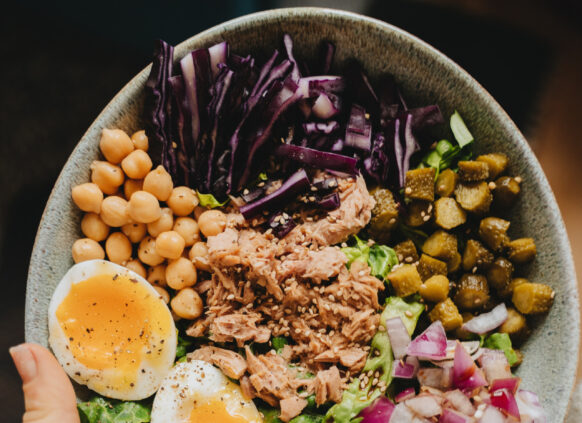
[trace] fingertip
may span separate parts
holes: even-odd
[[[32,352],[29,344],[20,344],[9,349],[9,352],[12,358],[16,368],[23,382],[23,383],[27,383],[35,377],[37,373],[37,368],[36,361]]]

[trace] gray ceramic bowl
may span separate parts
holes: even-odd
[[[229,21],[195,36],[181,44],[176,50],[177,57],[181,57],[188,51],[225,40],[230,43],[233,51],[241,54],[271,51],[280,44],[283,34],[287,32],[293,36],[297,54],[307,59],[315,57],[320,39],[332,40],[337,46],[337,63],[353,57],[361,61],[372,77],[386,71],[394,74],[411,105],[439,104],[447,116],[456,108],[462,115],[477,140],[476,147],[482,151],[503,151],[511,158],[511,174],[521,175],[524,180],[521,199],[513,212],[511,237],[534,236],[538,247],[538,255],[528,274],[529,279],[550,284],[556,290],[556,300],[548,316],[541,319],[523,349],[525,358],[517,373],[523,378],[522,387],[538,392],[551,422],[563,422],[576,372],[579,341],[579,308],[576,278],[568,238],[554,197],[547,180],[526,141],[509,117],[488,93],[458,65],[422,41],[399,29],[382,22],[347,12],[310,8],[298,8],[262,12]],[[71,201],[71,186],[89,180],[89,165],[98,155],[98,139],[103,127],[119,127],[131,132],[142,127],[143,87],[149,73],[149,66],[127,84],[96,119],[72,153],[56,183],[45,210],[38,232],[30,264],[26,303],[26,340],[47,345],[47,312],[49,300],[57,283],[72,264],[70,246],[80,235],[80,213]]]

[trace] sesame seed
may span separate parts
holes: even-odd
[[[408,195],[412,194],[412,189],[410,187],[406,187],[404,191],[406,195]]]
[[[333,302],[335,302],[335,298],[331,293],[328,297],[329,300]]]
[[[314,192],[318,191],[318,188],[315,186],[311,186],[310,190]]]
[[[389,220],[389,224],[393,224],[396,223],[396,218],[392,218]]]
[[[520,176],[516,176],[514,179],[518,184],[522,182],[522,178]]]
[[[251,192],[247,189],[244,189],[243,194],[245,195],[247,195]]]
[[[429,221],[430,219],[430,215],[425,215],[427,216],[424,216],[422,220],[425,222]]]
[[[488,186],[490,190],[494,190],[496,187],[496,186],[495,182],[491,181],[488,184]]]
[[[407,263],[411,263],[413,261],[413,257],[407,256],[409,257],[406,257],[404,261]]]
[[[412,318],[413,314],[410,310],[406,310],[405,313],[406,316],[410,318],[411,316]]]
[[[472,273],[475,274],[477,271],[477,266],[474,266],[472,269]]]
[[[296,335],[297,334],[301,333],[301,329],[297,328],[295,330]]]
[[[231,294],[227,296],[226,299],[229,300],[233,300],[235,298],[234,294]]]

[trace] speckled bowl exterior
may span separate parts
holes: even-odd
[[[521,198],[513,212],[510,237],[534,236],[538,249],[538,256],[526,275],[532,280],[547,283],[556,291],[555,302],[549,314],[541,318],[523,349],[524,361],[516,373],[523,378],[522,387],[538,393],[547,412],[550,422],[563,422],[575,378],[579,344],[579,305],[576,279],[569,242],[558,207],[545,175],[523,136],[501,107],[477,82],[455,63],[424,42],[397,28],[380,21],[347,12],[313,8],[296,8],[262,12],[232,20],[192,37],[176,48],[176,57],[180,58],[188,51],[225,40],[230,43],[232,51],[241,54],[253,53],[262,56],[280,45],[283,33],[290,33],[294,39],[296,56],[309,60],[315,58],[320,40],[331,40],[337,47],[336,62],[339,66],[349,58],[357,58],[373,78],[387,71],[394,75],[411,106],[438,103],[446,116],[456,109],[460,112],[477,141],[476,146],[479,151],[503,151],[511,158],[511,174],[522,175],[523,181]],[[72,186],[89,180],[89,164],[99,156],[98,143],[102,127],[119,127],[131,132],[143,127],[142,109],[144,96],[143,88],[150,70],[148,66],[126,85],[97,118],[80,141],[62,170],[47,204],[38,232],[30,264],[27,289],[25,330],[27,341],[48,345],[47,310],[55,286],[73,263],[70,252],[71,245],[80,235],[80,213],[73,204],[70,194]]]

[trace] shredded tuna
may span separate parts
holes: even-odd
[[[188,358],[205,361],[217,366],[229,377],[235,379],[241,378],[247,369],[247,364],[245,359],[239,354],[233,351],[228,350],[211,346],[204,346],[187,355]]]
[[[280,402],[281,413],[279,417],[283,422],[288,422],[293,418],[299,415],[303,409],[307,406],[307,401],[304,399],[297,396],[293,396],[282,400]]]
[[[191,324],[186,334],[199,337],[205,336],[217,343],[235,342],[240,347],[250,342],[265,343],[273,336],[283,336],[291,340],[281,353],[254,354],[246,347],[246,373],[238,360],[226,363],[232,375],[239,380],[244,394],[250,398],[257,397],[282,410],[282,421],[298,415],[306,404],[297,392],[316,393],[320,401],[340,401],[342,388],[351,376],[363,369],[369,350],[368,344],[379,326],[378,290],[384,290],[384,283],[371,275],[366,263],[354,262],[348,271],[346,266],[347,258],[335,244],[345,241],[349,236],[357,233],[369,222],[374,201],[368,193],[363,178],[340,179],[338,190],[342,201],[340,208],[321,218],[300,215],[305,219],[294,230],[281,240],[254,227],[262,218],[246,223],[237,212],[228,213],[226,231],[207,238],[208,260],[211,277],[196,288],[203,298],[206,312]],[[301,376],[310,371],[316,378]],[[210,361],[221,367],[225,362]],[[211,350],[203,350],[199,355],[206,354]]]
[[[254,313],[245,314],[241,313],[234,313],[215,318],[210,326],[210,339],[214,341],[223,343],[235,340],[241,348],[246,341],[252,341],[260,343],[268,342],[270,338],[271,334],[270,330],[263,326],[257,327],[256,324],[261,318],[260,314]]]
[[[319,405],[323,404],[329,400],[336,402],[341,401],[342,393],[342,382],[338,368],[333,366],[327,370],[319,371],[315,379],[315,387],[316,403]]]

